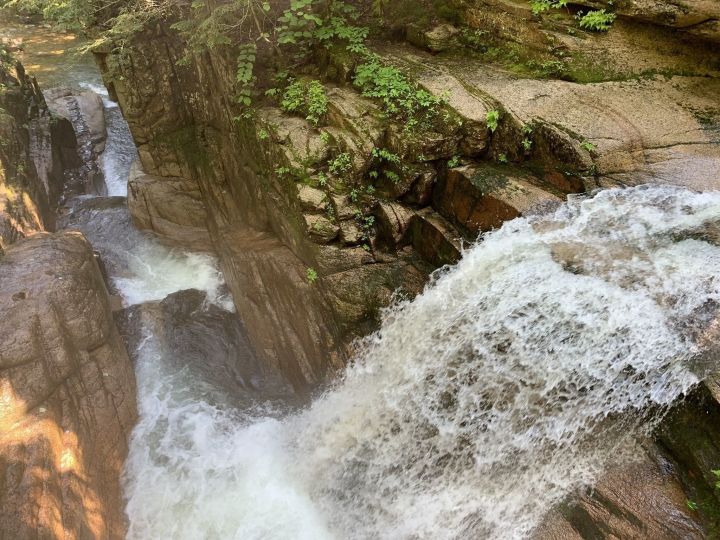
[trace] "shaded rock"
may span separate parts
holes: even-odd
[[[313,240],[318,243],[328,243],[337,238],[339,231],[339,227],[327,218],[320,215],[306,215],[305,217],[308,233]]]
[[[441,52],[452,48],[458,44],[456,38],[460,31],[457,28],[449,24],[441,24],[429,30],[425,30],[415,24],[411,24],[407,26],[406,35],[406,40],[416,46],[432,52]]]
[[[78,233],[39,234],[12,245],[0,259],[0,371],[0,390],[3,406],[0,410],[0,476],[3,482],[3,496],[0,502],[0,523],[4,536],[18,540],[39,538],[124,538],[125,528],[119,479],[127,449],[127,439],[136,417],[135,382],[131,364],[111,316],[107,291],[89,243]]]
[[[449,222],[430,208],[426,208],[416,213],[410,224],[408,234],[412,245],[421,257],[437,267],[447,264],[455,264],[461,257],[461,244],[456,231]]]
[[[57,87],[45,91],[44,96],[52,113],[70,123],[75,133],[80,161],[80,165],[76,176],[66,189],[66,195],[72,195],[89,193],[103,195],[106,191],[102,172],[98,160],[105,147],[107,136],[104,107],[102,99],[98,94],[91,90],[77,88]]]
[[[63,167],[69,165],[75,151],[75,141],[72,129],[66,121],[52,117],[34,80],[26,75],[22,65],[17,64],[12,73],[4,67],[0,67],[0,80],[3,90],[0,94],[0,158],[0,251],[9,244],[34,232],[53,229],[55,222],[54,210],[63,187]]]
[[[148,329],[160,344],[159,350],[168,351],[159,361],[168,363],[169,372],[185,372],[189,379],[208,388],[206,396],[219,402],[229,403],[233,407],[245,409],[265,400],[274,399],[285,401],[293,398],[293,391],[278,373],[258,360],[250,344],[245,330],[237,313],[224,310],[208,302],[206,293],[198,290],[187,290],[173,293],[161,301],[142,304],[130,307],[114,315],[132,357],[138,356],[138,349]]]
[[[600,7],[612,7],[618,15],[676,29],[693,36],[720,43],[720,5],[712,0],[687,0],[681,1],[641,0],[627,0],[616,5],[608,0],[579,0],[577,4],[589,6],[596,9]]]
[[[378,228],[379,234],[388,245],[392,247],[396,247],[402,243],[409,228],[413,217],[416,214],[412,210],[400,204],[392,202],[381,202],[377,205],[375,214],[378,218]]]
[[[128,182],[128,204],[134,223],[138,228],[153,231],[163,238],[177,244],[185,245],[194,249],[209,251],[213,249],[207,227],[207,215],[202,196],[196,182],[190,179],[161,177],[145,174],[136,160],[132,167]]]
[[[436,171],[432,167],[424,170],[426,171],[420,173],[417,177],[409,192],[404,196],[403,201],[413,205],[422,206],[428,205],[431,201],[433,189],[435,185],[437,177]]]
[[[329,373],[342,367],[344,362],[338,351],[338,329],[327,323],[333,319],[327,311],[328,307],[322,291],[325,278],[321,270],[317,283],[309,283],[307,277],[308,265],[299,260],[295,254],[276,238],[266,233],[233,230],[222,232],[219,248],[226,253],[222,259],[224,273],[255,350],[265,363],[281,372],[297,391],[302,392],[324,380]]]
[[[327,95],[328,103],[327,122],[332,126],[345,130],[370,141],[377,146],[381,144],[384,133],[384,126],[379,117],[380,111],[377,105],[371,100],[348,88],[340,87],[335,87],[328,90]]]
[[[301,118],[290,116],[279,109],[271,108],[264,108],[258,112],[258,119],[265,125],[273,140],[282,146],[287,160],[291,167],[297,169],[303,169],[311,163],[319,163],[328,157],[328,146],[319,133],[309,122]]]
[[[95,92],[88,89],[58,87],[44,91],[44,96],[51,111],[55,114],[66,119],[78,128],[78,135],[82,142],[86,137],[92,144],[92,150],[95,156],[101,154],[105,147],[107,136],[107,132],[102,98]]]

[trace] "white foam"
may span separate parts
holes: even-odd
[[[184,251],[164,246],[152,238],[138,234],[137,243],[125,253],[128,267],[126,276],[113,278],[127,305],[141,304],[145,302],[164,299],[168,295],[181,290],[194,289],[205,291],[209,302],[213,303],[229,311],[235,310],[232,300],[223,290],[224,280],[215,258],[209,255]]]
[[[705,223],[720,221],[720,193],[697,194],[667,186],[606,191],[591,199],[575,199],[549,217],[513,220],[465,253],[460,264],[437,278],[420,297],[387,310],[380,331],[369,338],[344,377],[307,410],[279,420],[249,413],[242,416],[211,407],[202,400],[198,383],[163,369],[163,352],[146,343],[138,367],[141,420],[133,435],[125,479],[131,538],[218,539],[363,538],[411,539],[477,538],[508,539],[526,537],[548,509],[579,485],[591,483],[606,462],[654,424],[647,407],[667,405],[699,381],[692,360],[699,351],[693,337],[708,303],[720,301],[720,248],[692,237]]]

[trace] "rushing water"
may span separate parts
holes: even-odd
[[[133,432],[123,482],[132,539],[364,539],[525,538],[550,507],[580,486],[592,483],[609,459],[616,460],[652,427],[664,408],[704,377],[708,356],[700,346],[702,333],[719,302],[720,248],[705,240],[718,236],[720,193],[699,194],[667,186],[604,191],[590,198],[574,198],[550,215],[513,220],[468,250],[459,265],[438,275],[419,298],[387,309],[381,329],[365,340],[346,374],[305,409],[289,412],[258,399],[239,408],[232,399],[224,400],[194,371],[179,369],[166,342],[145,328],[136,355],[140,420]],[[123,198],[74,200],[65,225],[83,230],[101,253],[115,286],[128,305],[161,299],[175,291],[191,288],[207,291],[211,303],[231,310],[214,258],[167,248],[132,227]],[[111,194],[123,195],[134,148],[118,108],[104,96],[110,135],[103,164]]]
[[[519,538],[526,537],[551,505],[581,485],[592,481],[603,465],[654,425],[646,408],[669,405],[703,376],[696,338],[718,298],[720,248],[702,240],[706,227],[720,220],[720,194],[697,194],[665,186],[605,191],[589,199],[575,199],[550,216],[512,221],[468,251],[457,266],[438,277],[418,299],[388,309],[381,329],[369,338],[344,377],[306,410],[283,418],[226,412],[177,394],[170,376],[155,371],[141,379],[141,421],[135,432],[134,446],[143,441],[143,452],[132,452],[127,465],[126,491],[132,538]]]

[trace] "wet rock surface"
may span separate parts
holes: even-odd
[[[264,400],[290,402],[295,399],[292,389],[275,370],[258,360],[250,344],[245,330],[237,314],[223,309],[209,302],[205,292],[196,290],[186,290],[171,294],[161,301],[132,306],[114,314],[130,354],[137,354],[138,347],[142,347],[143,338],[149,331],[164,350],[172,372],[184,371],[193,380],[208,387],[210,403],[221,402],[242,410]]]
[[[4,537],[20,540],[39,538],[124,538],[125,527],[119,483],[119,478],[127,448],[127,439],[136,417],[135,382],[131,364],[112,318],[106,287],[89,243],[78,233],[41,233],[12,245],[0,259],[0,379],[3,406],[0,410],[0,475],[3,495],[0,499],[0,525]]]

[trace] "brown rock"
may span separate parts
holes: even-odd
[[[339,227],[327,218],[321,215],[306,215],[305,217],[308,233],[313,240],[314,241],[322,244],[332,242],[338,235],[339,231]]]
[[[4,344],[0,352],[0,473],[3,495],[0,504],[0,527],[3,537],[18,540],[42,538],[68,539],[83,538],[124,538],[125,528],[119,479],[127,449],[127,437],[136,417],[135,382],[130,362],[113,321],[106,288],[89,244],[79,233],[46,234],[42,233],[11,246],[0,260],[0,343]]]
[[[304,211],[320,212],[324,211],[327,201],[327,197],[323,191],[304,184],[299,186],[298,191],[298,198]]]
[[[519,177],[510,175],[510,171],[505,168],[464,166],[449,170],[445,179],[440,182],[434,192],[434,206],[438,212],[460,227],[471,237],[483,232],[499,227],[506,221],[520,216],[538,207],[549,204],[561,202],[559,198]]]
[[[128,182],[128,205],[135,225],[141,229],[150,230],[172,242],[200,250],[211,251],[212,245],[207,228],[207,214],[201,193],[195,181],[177,177],[161,177],[145,174],[136,160],[131,170]]]
[[[430,208],[426,208],[416,213],[410,224],[408,233],[413,247],[425,260],[437,267],[447,264],[455,264],[461,257],[461,243],[456,231],[449,222]]]
[[[381,236],[389,245],[396,247],[402,243],[409,228],[412,219],[415,213],[410,209],[398,203],[392,202],[380,202],[376,209],[376,214],[378,218],[378,229]]]

